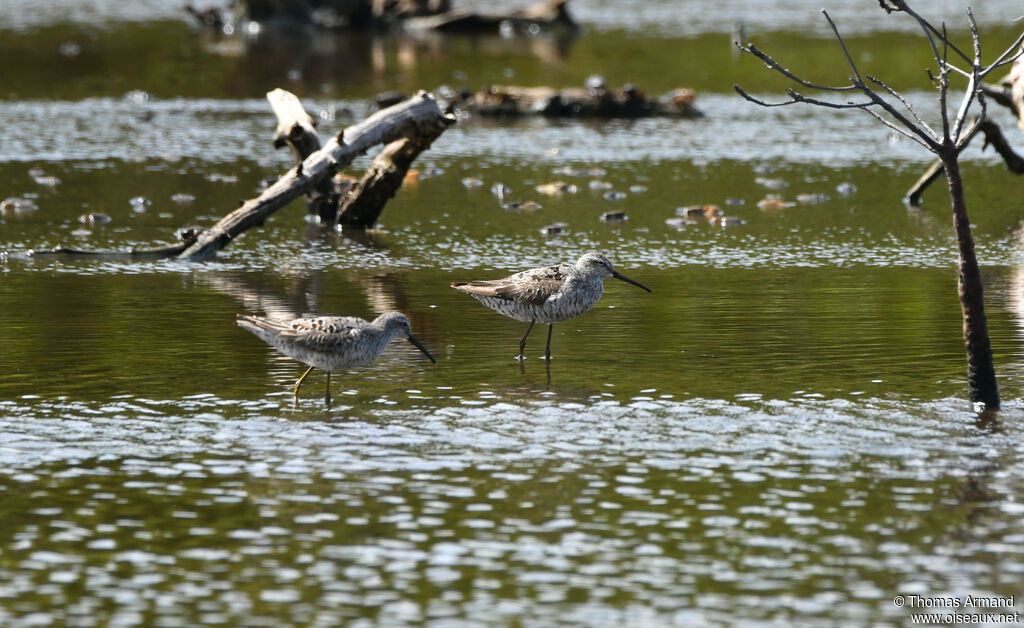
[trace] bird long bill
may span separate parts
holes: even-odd
[[[413,336],[409,334],[408,341],[416,347],[428,357],[433,364],[436,364],[436,360],[422,344]]]
[[[618,279],[636,286],[650,293],[652,290],[643,285],[638,282],[631,279],[617,272],[613,272],[612,276]]]

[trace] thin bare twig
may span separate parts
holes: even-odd
[[[878,120],[883,124],[898,133],[915,141],[929,151],[933,151],[932,144],[928,143],[917,135],[910,132],[891,121],[872,109],[865,107],[864,110]]]
[[[858,68],[850,55],[836,25],[825,9],[820,10],[829,24],[839,44],[841,49],[849,64],[853,72],[856,83],[863,84]]]
[[[821,91],[831,91],[835,92],[854,91],[857,89],[855,85],[839,86],[825,86],[812,83],[797,76],[781,65],[771,57],[750,43],[744,45],[738,42],[734,42],[738,49],[754,56],[765,62],[769,69],[775,70],[787,78],[804,87]]]
[[[938,57],[937,48],[934,43],[933,36],[938,38],[966,63],[971,63],[971,58],[946,37],[944,24],[942,33],[933,25],[915,12],[902,0],[892,0],[892,6],[888,7],[885,0],[880,0],[881,7],[889,13],[894,12],[902,12],[912,17],[919,25],[925,33],[935,52],[936,59]]]
[[[1014,42],[1014,43],[1005,50],[994,62],[985,68],[982,72],[982,76],[986,76],[996,69],[1012,64],[1024,54],[1024,48],[1021,47],[1024,45],[1024,32]]]
[[[901,94],[876,77],[870,75],[866,75],[870,81],[883,89],[891,96],[899,100],[911,114],[921,127],[926,130],[937,140],[938,136],[932,128],[928,125],[926,121],[921,118],[908,100]]]
[[[966,11],[971,34],[974,56],[971,66],[971,75],[968,81],[968,86],[955,120],[952,136],[954,142],[959,138],[965,124],[969,110],[978,92],[977,86],[981,81],[979,74],[982,62],[982,54],[980,36],[972,10],[968,7]],[[984,119],[984,110],[980,118]]]

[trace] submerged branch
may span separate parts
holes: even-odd
[[[446,127],[452,122],[451,118],[442,113],[433,97],[424,91],[411,99],[375,113],[362,122],[347,128],[288,172],[256,198],[250,200],[223,218],[215,225],[202,233],[194,244],[178,256],[197,262],[209,258],[243,232],[262,223],[271,215],[302,194],[314,189],[322,181],[332,176],[374,145],[390,142],[403,137],[412,137]]]

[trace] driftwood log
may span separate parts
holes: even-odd
[[[364,176],[357,181],[326,178],[308,194],[310,213],[318,216],[321,223],[346,227],[368,228],[373,226],[388,201],[395,196],[416,157],[430,146],[447,126],[438,125],[432,128],[422,128],[417,135],[403,137],[388,144],[374,159]],[[267,95],[279,120],[274,146],[290,145],[299,163],[320,146],[320,141],[309,117],[296,96],[284,90],[276,89]]]
[[[388,144],[381,155],[387,155],[397,143],[406,142],[420,147],[416,154],[424,149],[454,121],[453,117],[442,112],[433,96],[425,92],[421,92],[412,98],[377,112],[355,125],[348,127],[321,147],[305,155],[296,167],[287,172],[255,198],[248,200],[209,229],[190,228],[179,230],[179,242],[171,245],[125,250],[85,250],[66,247],[30,250],[27,255],[34,257],[61,255],[126,258],[130,259],[175,257],[195,261],[208,259],[244,231],[263,224],[268,217],[301,195],[314,193],[356,158],[377,144]],[[313,146],[309,133],[319,142],[308,115],[298,115],[294,110],[298,100],[293,96],[272,92],[271,102],[280,121],[275,137],[292,146],[298,157]],[[387,200],[395,193],[403,175],[388,196],[383,195],[383,187],[368,184],[367,200],[372,196],[378,199],[374,221]],[[404,152],[390,159],[399,164],[409,153]],[[364,180],[376,171],[372,165]]]
[[[198,261],[208,258],[226,245],[236,236],[254,226],[263,224],[267,217],[349,165],[355,158],[377,144],[388,143],[404,137],[417,137],[425,134],[437,137],[454,119],[442,113],[435,99],[426,92],[421,92],[409,100],[377,112],[358,124],[349,127],[331,139],[321,148],[311,154],[256,198],[248,201],[222,219],[214,226],[200,234],[196,241],[177,257]]]
[[[425,133],[417,137],[400,139],[390,143],[376,156],[366,173],[344,196],[338,209],[336,223],[343,227],[368,228],[373,226],[387,201],[394,197],[401,186],[413,161],[420,153],[428,148],[438,134]]]
[[[297,164],[301,163],[308,156],[321,148],[321,141],[316,131],[313,119],[305,110],[296,96],[291,92],[278,88],[267,93],[267,98],[278,120],[278,124],[273,139],[275,148],[287,146],[291,148]],[[318,215],[322,221],[333,220],[339,195],[332,184],[333,178],[325,178],[306,193],[307,205],[310,214]]]
[[[696,118],[704,116],[695,106],[696,93],[689,89],[678,89],[663,97],[648,97],[633,85],[626,85],[619,89],[609,91],[600,77],[591,77],[586,87],[559,90],[549,87],[495,86],[480,92],[467,92],[452,95],[447,108],[485,116],[514,116],[537,115],[551,117],[586,117],[607,118],[618,117],[631,118],[657,116],[670,116],[688,118]]]
[[[460,10],[452,10],[432,15],[405,19],[401,25],[408,31],[432,31],[444,33],[508,35],[518,33],[529,35],[536,35],[542,33],[576,33],[580,28],[566,8],[568,0],[548,0],[524,8],[496,14],[489,14]]]
[[[283,2],[276,0],[241,0],[228,9],[199,8],[187,3],[184,8],[203,27],[220,32],[229,24],[233,33],[243,32],[236,25],[248,22],[258,23],[266,29],[295,29],[312,28],[330,31],[368,30],[373,31],[401,30],[480,34],[508,34],[507,29],[533,36],[541,32],[575,32],[579,27],[564,8],[568,0],[544,0],[530,7],[491,14],[452,9],[450,0],[305,0],[301,2]]]

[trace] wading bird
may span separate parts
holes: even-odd
[[[470,295],[487,307],[507,317],[530,324],[520,342],[519,359],[523,359],[526,340],[535,323],[547,323],[549,327],[545,357],[550,360],[550,347],[553,324],[569,320],[591,309],[602,297],[605,278],[613,277],[652,292],[649,288],[617,272],[605,255],[598,252],[587,252],[575,263],[563,263],[559,265],[522,271],[502,279],[451,283],[452,287]]]
[[[330,371],[364,366],[373,362],[395,337],[404,337],[426,355],[436,365],[436,360],[412,334],[409,321],[401,312],[393,311],[381,315],[371,322],[355,317],[324,316],[278,320],[246,315],[237,315],[236,324],[254,334],[283,354],[310,366],[294,385],[293,395],[296,401],[299,390],[304,380],[315,367],[327,371],[326,402],[330,404]]]

